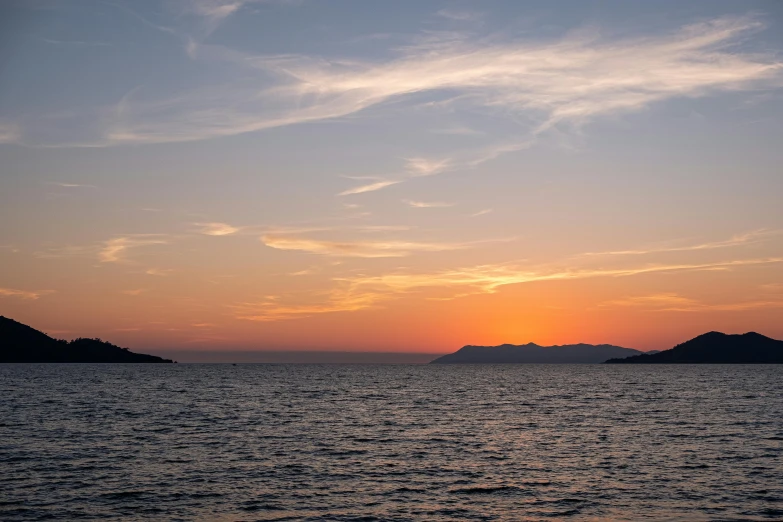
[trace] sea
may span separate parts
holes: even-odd
[[[429,365],[185,364],[114,365],[0,364],[0,521],[66,520],[247,521],[634,520],[738,521],[783,520],[783,365]]]

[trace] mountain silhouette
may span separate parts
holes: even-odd
[[[626,357],[641,354],[641,351],[606,344],[600,345],[581,344],[554,346],[540,346],[533,343],[523,345],[516,345],[506,344],[498,346],[465,346],[456,352],[434,359],[430,364],[490,363],[601,363],[612,357]]]
[[[155,356],[135,353],[99,339],[80,338],[70,341],[58,340],[28,326],[6,317],[0,316],[0,363],[170,363],[174,361]]]
[[[650,355],[645,354],[623,358],[615,358],[605,361],[610,364],[702,363],[723,364],[762,364],[783,363],[783,341],[773,339],[754,332],[742,334],[726,334],[718,332],[709,332],[678,345],[673,348]]]

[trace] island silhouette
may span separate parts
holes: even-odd
[[[453,353],[436,358],[429,364],[504,364],[508,363],[575,364],[783,364],[783,342],[754,332],[742,334],[726,334],[718,332],[709,332],[664,351],[643,351],[606,344],[597,345],[585,344],[542,346],[532,343],[521,345],[478,346],[468,345]],[[55,339],[40,331],[12,319],[0,316],[0,363],[171,363],[176,361],[152,355],[136,353],[100,339],[78,338],[71,341]]]
[[[605,344],[600,345],[582,344],[546,346],[541,346],[534,343],[523,345],[504,344],[497,346],[478,346],[468,345],[453,353],[448,354],[431,361],[431,364],[494,364],[517,363],[564,363],[579,364],[602,363],[608,359],[613,358],[634,356],[644,353],[638,350]]]
[[[69,341],[55,339],[33,328],[6,317],[0,316],[0,363],[171,363],[175,361],[151,355],[135,353],[99,339],[80,338]]]
[[[671,349],[652,354],[644,354],[623,358],[614,358],[605,362],[611,364],[783,364],[783,341],[772,339],[763,335],[753,332],[742,334],[726,334],[718,332],[709,332],[678,345]]]
[[[592,363],[626,364],[783,364],[783,342],[752,332],[741,334],[726,334],[718,332],[709,332],[664,351],[655,350],[646,352],[612,345],[597,345],[585,344],[542,346],[532,343],[524,345],[477,346],[467,345],[456,352],[434,359],[430,364],[458,364],[559,363],[577,364]]]

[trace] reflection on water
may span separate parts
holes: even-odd
[[[509,365],[505,366],[209,365],[0,365],[0,519],[9,521],[46,519],[199,520],[563,520],[783,520],[783,366],[603,366]]]

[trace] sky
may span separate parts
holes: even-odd
[[[666,348],[711,330],[783,337],[783,3],[772,1],[617,2],[214,0],[13,0],[0,3],[0,313],[60,338],[96,337],[146,352],[342,351],[444,353],[465,345],[607,343],[645,350]]]

